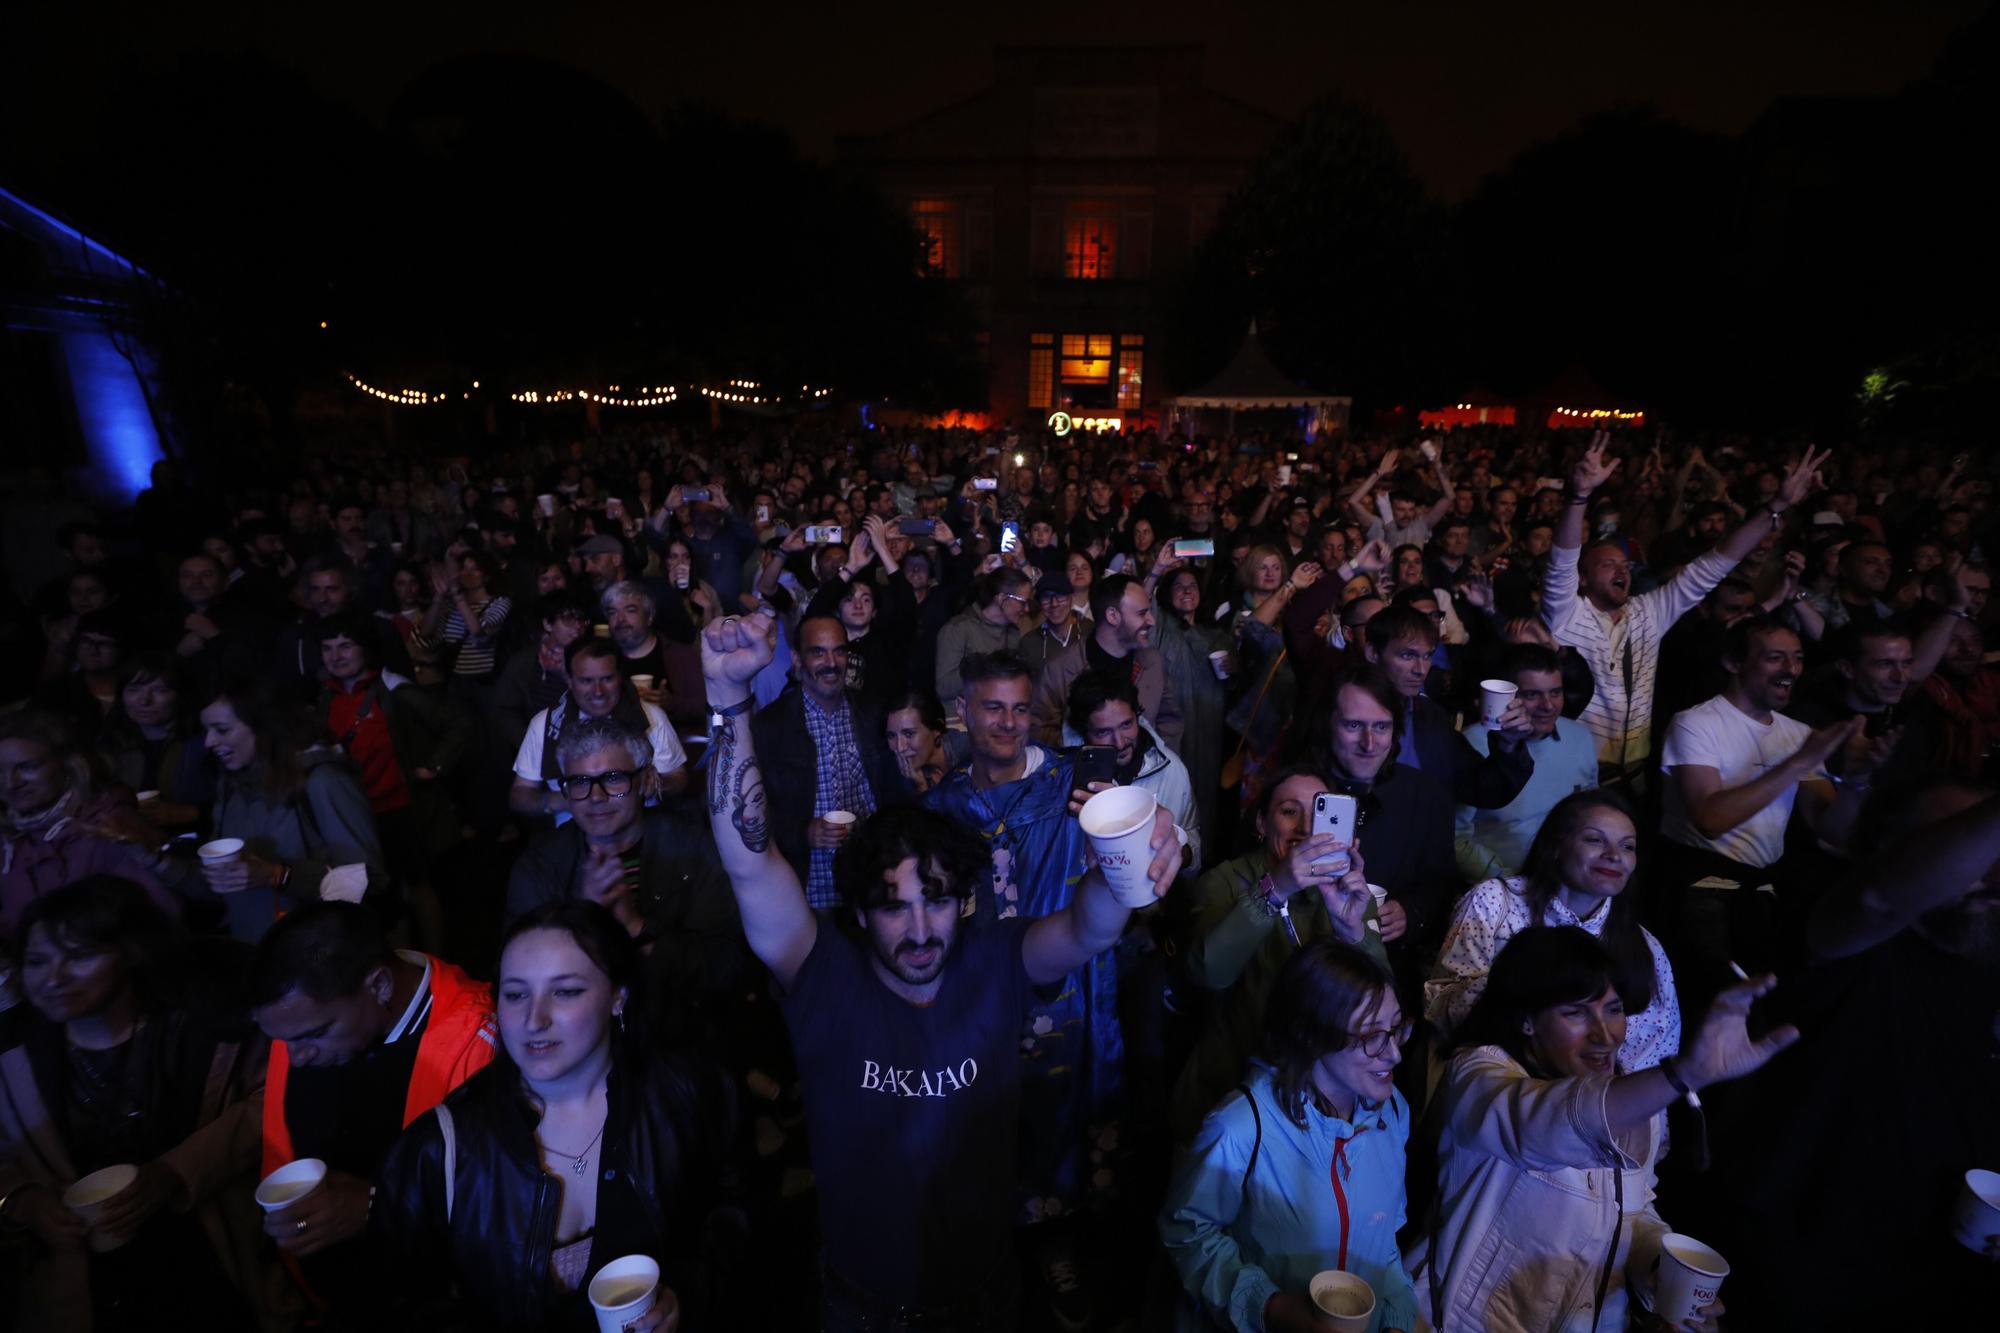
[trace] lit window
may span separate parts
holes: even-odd
[[[1104,385],[1111,381],[1113,339],[1111,334],[1066,335],[1061,340],[1060,376],[1064,384]]]
[[[949,200],[924,199],[912,203],[912,222],[920,237],[921,249],[919,268],[923,275],[944,278],[960,277],[961,252],[959,205]]]
[[[1029,373],[1029,407],[1046,409],[1052,406],[1054,378],[1055,340],[1052,334],[1032,334],[1031,339]]]
[[[1065,218],[1064,245],[1064,276],[1069,279],[1100,280],[1114,278],[1117,225],[1115,212],[1109,204],[1078,204],[1071,207]]]
[[[1120,409],[1137,410],[1143,406],[1143,379],[1144,357],[1142,335],[1121,335],[1117,363],[1117,404]]]

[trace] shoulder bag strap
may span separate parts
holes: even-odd
[[[1243,734],[1231,759],[1225,766],[1240,765],[1257,715],[1278,671],[1283,664],[1289,649],[1281,649],[1265,678],[1246,718]]]
[[[1247,1206],[1250,1180],[1261,1152],[1262,1127],[1261,1114],[1254,1096],[1247,1082],[1238,1085],[1238,1089],[1244,1096],[1250,1107],[1253,1116],[1254,1130],[1253,1148],[1245,1169],[1241,1190],[1241,1199],[1239,1214],[1242,1206]]]
[[[442,1139],[445,1207],[445,1219],[448,1225],[452,1219],[455,1201],[456,1136],[454,1118],[447,1106],[441,1102],[433,1108],[437,1119]]]

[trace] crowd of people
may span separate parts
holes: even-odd
[[[649,1256],[660,1280],[623,1328],[893,1330],[1324,1329],[1314,1276],[1339,1269],[1367,1284],[1373,1330],[1824,1329],[1958,1323],[2000,1298],[2000,1233],[1961,1245],[1951,1224],[1966,1171],[2000,1168],[2000,684],[1986,647],[1996,511],[1985,462],[1935,451],[1484,428],[1438,436],[1052,436],[797,427],[632,430],[445,461],[360,446],[322,449],[275,478],[188,480],[168,461],[131,511],[64,523],[48,571],[12,571],[0,749],[0,1299],[20,1329],[290,1328],[594,1328],[591,1278],[623,1256]],[[1149,795],[1142,905],[1109,882],[1079,813],[1114,786]],[[1721,1298],[1656,1310],[1669,1234],[1694,1235],[1729,1261]],[[310,1160],[318,1184],[287,1199],[257,1189],[272,1171]],[[104,1198],[72,1188],[122,1170]]]

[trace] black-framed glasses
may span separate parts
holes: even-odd
[[[612,770],[596,774],[565,775],[559,781],[560,790],[566,799],[573,803],[581,803],[590,799],[593,788],[601,789],[607,799],[619,799],[631,794],[641,770]]]
[[[1379,1030],[1352,1035],[1354,1043],[1369,1058],[1379,1058],[1386,1053],[1391,1041],[1400,1049],[1407,1046],[1414,1032],[1414,1020],[1406,1016],[1392,1029]]]

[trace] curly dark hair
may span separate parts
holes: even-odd
[[[904,859],[916,859],[926,898],[970,898],[990,870],[991,852],[987,843],[978,833],[942,815],[916,807],[895,806],[860,822],[834,859],[834,881],[843,904],[860,912],[880,909],[892,901],[886,878]]]

